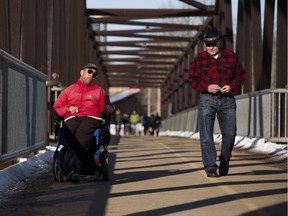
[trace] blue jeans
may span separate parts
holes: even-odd
[[[217,165],[216,160],[217,154],[214,142],[213,135],[214,124],[216,116],[218,120],[222,136],[222,140],[221,153],[219,158],[220,162],[228,164],[232,155],[231,153],[233,149],[234,145],[235,137],[237,128],[236,127],[236,104],[234,96],[219,98],[216,96],[201,93],[200,97],[199,106],[200,139],[202,156],[202,161],[206,172],[212,170],[216,170],[218,166]]]

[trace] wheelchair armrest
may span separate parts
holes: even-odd
[[[103,112],[101,116],[101,117],[105,122],[106,125],[110,125],[111,115],[111,114],[107,112]]]

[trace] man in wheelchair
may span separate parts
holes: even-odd
[[[84,66],[80,71],[80,76],[79,80],[62,91],[55,103],[53,107],[53,114],[64,118],[63,127],[63,134],[64,138],[63,143],[65,150],[65,160],[67,175],[67,179],[73,181],[79,181],[79,174],[85,173],[87,168],[87,158],[89,153],[88,149],[92,139],[93,140],[95,131],[103,125],[103,113],[110,114],[116,112],[104,90],[93,82],[97,75],[97,69],[96,65],[89,63]]]

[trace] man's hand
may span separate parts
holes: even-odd
[[[221,87],[215,84],[212,84],[208,86],[208,92],[212,93],[216,93],[220,91],[221,89]]]
[[[222,87],[220,91],[223,93],[229,93],[231,91],[231,87],[228,85],[226,85]]]
[[[78,107],[72,106],[71,106],[68,108],[71,113],[73,114],[78,112]]]

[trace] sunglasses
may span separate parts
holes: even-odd
[[[89,69],[88,72],[88,74],[93,74],[93,78],[95,78],[97,74],[96,70],[94,74],[94,71],[91,69]]]
[[[209,43],[205,45],[208,47],[213,47],[217,46],[217,43]]]

